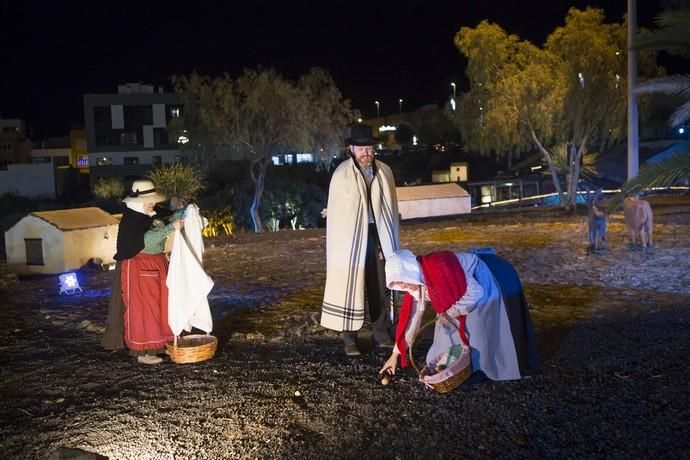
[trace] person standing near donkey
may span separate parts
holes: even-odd
[[[392,348],[394,344],[389,331],[390,321],[387,310],[390,293],[386,291],[385,260],[399,248],[399,217],[395,183],[392,171],[387,165],[375,159],[374,144],[379,141],[372,134],[372,128],[364,123],[352,126],[350,138],[346,140],[351,157],[339,165],[333,174],[330,182],[327,209],[327,271],[325,289],[321,312],[321,326],[342,332],[345,352],[348,356],[357,356],[361,354],[356,342],[358,331],[362,328],[367,312],[372,325],[374,342],[379,346]],[[365,292],[367,300],[365,313]]]

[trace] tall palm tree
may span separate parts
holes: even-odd
[[[690,181],[690,158],[689,151],[685,149],[659,162],[642,166],[637,176],[625,182],[622,187],[622,191],[613,198],[609,205],[609,210],[613,210],[622,203],[624,197],[629,194],[636,193],[653,186],[666,186]],[[635,47],[663,50],[669,53],[686,57],[690,56],[690,9],[672,11],[666,10],[656,17],[657,30],[638,36]],[[690,75],[673,75],[651,80],[638,86],[637,93],[662,93],[682,96],[689,100],[676,109],[669,122],[672,126],[680,124],[690,119]]]

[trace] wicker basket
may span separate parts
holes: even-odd
[[[191,363],[203,361],[213,357],[217,348],[217,338],[209,334],[190,334],[179,337],[175,337],[174,342],[166,344],[166,350],[172,361],[179,364]]]
[[[466,361],[465,365],[451,376],[441,381],[433,383],[429,383],[424,380],[425,374],[418,367],[414,360],[413,353],[414,346],[424,329],[431,325],[435,324],[435,319],[424,324],[417,333],[412,344],[408,350],[410,363],[417,373],[420,380],[421,381],[432,388],[438,393],[443,394],[448,392],[454,389],[467,380],[472,373],[472,368],[469,359],[470,348],[466,346],[461,357],[456,360],[450,367],[457,366],[463,366],[462,362]]]

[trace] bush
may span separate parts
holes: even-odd
[[[120,179],[115,177],[111,177],[109,178],[102,178],[98,180],[94,187],[94,191],[93,192],[96,198],[104,200],[117,199],[121,199],[125,194],[125,190],[124,185]]]

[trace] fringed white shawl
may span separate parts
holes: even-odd
[[[365,291],[364,274],[369,218],[369,205],[371,205],[384,257],[388,258],[399,246],[399,221],[398,206],[394,179],[391,169],[383,163],[375,160],[375,175],[372,182],[369,201],[366,182],[354,160],[349,158],[334,171],[330,184],[327,211],[327,273],[321,319],[321,326],[338,331],[356,331],[362,327],[365,315],[364,304]]]

